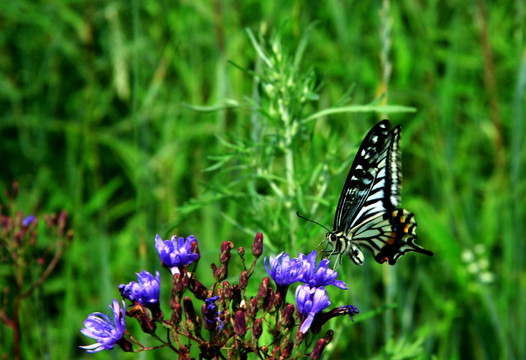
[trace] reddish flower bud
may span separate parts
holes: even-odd
[[[219,264],[221,265],[217,268],[214,263],[213,265],[212,268],[214,271],[213,275],[214,275],[215,280],[218,282],[222,281],[228,277],[228,269],[226,265],[224,264]]]
[[[301,344],[304,338],[304,334],[298,329],[298,330],[295,336],[295,340],[296,344]]]
[[[124,338],[119,339],[116,344],[120,346],[121,349],[125,352],[133,352],[133,348],[132,343],[128,340]]]
[[[232,298],[232,289],[230,284],[228,281],[224,281],[222,284],[222,289],[221,300],[226,302]]]
[[[252,333],[255,339],[259,339],[262,333],[262,320],[263,319],[259,318],[254,321],[252,329]]]
[[[139,323],[143,332],[150,334],[155,332],[156,328],[156,325],[148,315],[143,306],[139,303],[135,301],[133,306],[128,310],[126,314],[131,317],[135,318]]]
[[[317,360],[321,358],[322,353],[324,349],[327,344],[326,340],[322,338],[317,341],[311,353],[310,354],[310,359],[313,360]]]
[[[190,291],[196,296],[197,299],[204,300],[209,297],[208,290],[204,285],[194,278],[190,278],[192,279],[189,279],[189,287]]]
[[[268,353],[269,350],[267,345],[265,345],[260,348],[262,353],[265,355],[265,359],[267,357]]]
[[[263,234],[261,233],[257,233],[255,237],[254,241],[251,248],[253,256],[257,258],[259,258],[261,255],[263,251]]]
[[[268,277],[264,277],[260,286],[256,297],[260,302],[266,298],[268,292],[270,280]]]
[[[234,246],[234,244],[230,241],[224,241],[221,246],[220,255],[219,259],[220,259],[221,264],[224,264],[228,262],[231,256],[231,252],[230,251]]]
[[[247,309],[247,315],[249,319],[254,319],[256,315],[258,310],[257,305],[257,301],[255,298],[251,298],[249,301]]]
[[[248,281],[248,272],[245,270],[244,269],[241,273],[239,281],[239,286],[241,289],[245,289],[247,287]]]
[[[244,247],[239,247],[238,250],[237,250],[241,258],[243,258],[245,254],[245,250]]]
[[[292,327],[295,323],[294,317],[293,317],[295,309],[295,307],[293,304],[289,304],[282,310],[281,315],[281,323],[283,327],[288,328]]]
[[[242,310],[238,310],[235,314],[234,319],[234,332],[239,336],[243,337],[246,333],[247,331],[245,317],[244,313]]]
[[[282,302],[282,297],[280,292],[276,292],[273,297],[270,297],[271,302],[272,300],[271,308],[270,312],[274,312],[280,309]]]
[[[182,306],[178,303],[172,307],[172,315],[171,320],[174,325],[178,326],[182,319]]]
[[[270,287],[267,291],[267,296],[264,303],[264,308],[269,312],[270,312],[274,313],[276,309],[274,306],[274,300],[275,294],[273,289],[271,288]]]
[[[192,333],[196,333],[200,332],[201,326],[201,321],[199,317],[197,315],[194,308],[192,301],[190,297],[186,296],[183,300],[184,311],[185,311],[186,324],[189,329]]]

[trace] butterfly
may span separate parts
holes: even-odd
[[[370,250],[378,263],[388,262],[392,266],[405,253],[413,251],[432,256],[432,252],[425,249],[415,243],[417,223],[413,214],[404,209],[400,209],[401,171],[400,141],[401,129],[399,125],[390,130],[390,124],[388,120],[383,120],[372,128],[364,139],[353,162],[341,193],[335,214],[333,230],[327,233],[326,238],[328,242],[333,248],[331,254],[338,254],[340,263],[342,254],[347,254],[356,265],[363,265],[364,257],[360,247]]]

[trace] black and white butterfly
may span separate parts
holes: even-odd
[[[408,252],[413,251],[431,256],[434,254],[416,244],[416,222],[413,214],[404,209],[400,209],[401,168],[400,151],[400,144],[401,128],[397,126],[391,130],[389,120],[383,120],[372,128],[364,139],[352,164],[337,205],[334,222],[333,230],[327,233],[326,238],[333,248],[331,254],[348,255],[355,264],[362,265],[364,261],[364,256],[360,247],[370,250],[379,264],[387,261],[390,265],[394,265],[401,256]]]

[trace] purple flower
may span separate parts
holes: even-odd
[[[104,314],[97,312],[90,314],[84,322],[84,327],[81,331],[81,333],[98,341],[94,344],[86,346],[80,346],[80,348],[86,349],[88,353],[98,352],[104,350],[109,350],[113,349],[114,345],[122,339],[125,331],[125,319],[126,305],[124,301],[122,301],[122,306],[115,298],[111,307],[113,314],[113,321],[111,320]]]
[[[303,285],[297,287],[295,296],[297,309],[302,316],[303,320],[300,327],[300,331],[304,334],[308,331],[313,321],[316,314],[328,307],[331,303],[324,287],[317,288],[307,285]]]
[[[328,259],[322,259],[316,268],[316,251],[314,250],[307,256],[300,253],[299,258],[303,265],[303,270],[301,281],[313,287],[317,287],[333,285],[341,289],[346,290],[347,288],[346,284],[340,280],[336,280],[338,273],[328,267],[330,262]]]
[[[219,315],[223,312],[218,312],[218,308],[216,304],[215,303],[219,298],[219,296],[213,296],[215,297],[207,298],[205,301],[206,304],[204,312],[204,317],[206,321],[210,324],[215,324],[217,320],[217,322],[219,322],[218,330],[222,330],[223,326],[223,322],[219,319]]]
[[[179,272],[179,268],[190,264],[199,258],[199,254],[195,253],[192,253],[191,245],[193,241],[197,241],[193,235],[188,236],[185,241],[185,237],[172,236],[171,240],[163,241],[157,233],[155,240],[155,246],[162,262],[164,264],[170,268],[172,275]]]
[[[22,226],[27,227],[32,224],[35,219],[35,216],[33,215],[27,215],[22,221]]]
[[[282,252],[276,256],[271,255],[268,265],[266,256],[264,260],[265,267],[267,271],[272,278],[279,287],[284,287],[289,285],[301,279],[303,271],[303,264],[301,260],[297,258],[291,259],[290,258],[288,253]]]
[[[136,301],[146,307],[149,307],[159,302],[160,286],[160,275],[157,270],[155,277],[147,271],[144,271],[140,273],[136,273],[138,282],[133,281],[127,284],[122,284],[118,287],[122,297],[132,301]]]

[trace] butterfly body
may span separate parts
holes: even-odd
[[[360,247],[364,247],[371,251],[376,261],[380,263],[388,262],[391,266],[395,264],[399,257],[410,251],[414,251],[429,255],[433,253],[424,249],[415,243],[417,225],[413,214],[406,210],[399,209],[400,203],[401,173],[400,149],[399,145],[401,132],[400,125],[390,130],[389,121],[384,120],[371,129],[364,139],[354,160],[341,193],[335,215],[333,230],[327,233],[326,238],[333,248],[332,252],[340,255],[347,254],[356,265],[363,265],[364,257]]]

